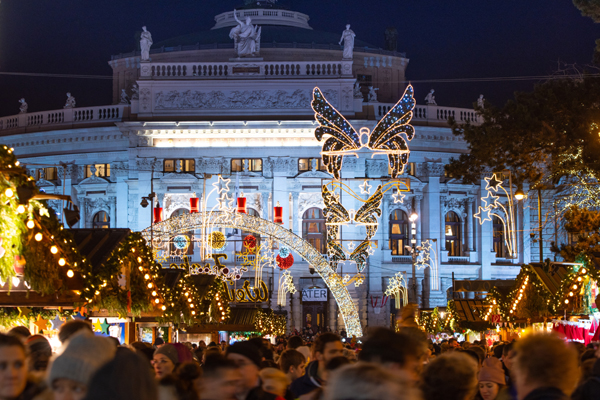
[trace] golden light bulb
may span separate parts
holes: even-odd
[[[142,261],[141,257],[137,257],[137,260],[140,264]]]
[[[34,237],[35,240],[39,242],[40,241],[43,239],[43,235],[41,233],[37,233]]]
[[[153,284],[152,283],[148,283],[148,287],[150,290],[153,286]]]
[[[35,226],[35,224],[33,220],[28,220],[26,224],[27,228],[29,229],[33,229]]]
[[[157,304],[161,301],[158,299],[159,298],[155,299],[155,303]]]
[[[572,293],[574,292],[570,292],[569,295],[571,297],[573,297],[574,294]]]
[[[163,305],[161,308],[164,312],[166,310],[166,306]]]
[[[60,258],[58,261],[58,263],[61,267],[62,266],[66,265],[66,260],[64,258]]]
[[[586,274],[587,272],[587,271],[584,267],[581,271],[582,274]]]
[[[191,314],[194,315],[197,313],[194,311],[192,311]]]
[[[146,280],[150,279],[150,275],[149,274],[145,274],[144,277]]]
[[[21,214],[25,212],[25,207],[23,205],[19,205],[16,210],[18,214]]]
[[[565,299],[565,304],[569,304],[569,300],[567,299]]]
[[[72,278],[73,278],[74,274],[74,271],[70,269],[67,272],[67,277]]]
[[[194,303],[190,304],[190,308],[194,308],[194,304],[192,304]]]
[[[152,296],[155,296],[153,297],[157,296],[157,292],[155,291],[153,291],[152,294]]]
[[[11,188],[7,188],[5,191],[5,195],[10,198],[12,198],[14,196],[14,192]]]
[[[575,284],[573,286],[574,291],[575,290],[579,287]]]
[[[188,298],[188,302],[191,303],[192,301],[192,299],[190,298]]]
[[[52,254],[57,254],[58,250],[59,249],[55,246],[52,246],[50,250]]]

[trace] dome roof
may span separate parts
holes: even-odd
[[[335,33],[319,31],[288,26],[278,26],[262,25],[262,32],[261,43],[288,43],[330,45],[338,46],[334,48],[340,48],[339,41],[341,37],[341,33]],[[224,44],[233,46],[233,40],[229,38],[230,27],[226,28],[216,29],[187,34],[155,43],[152,48],[167,47],[188,46],[197,44],[201,45]],[[357,38],[355,41],[355,47],[366,47],[374,49],[379,48]]]

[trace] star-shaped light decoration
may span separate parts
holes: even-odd
[[[502,183],[497,177],[495,173],[490,177],[485,178],[483,179],[487,182],[486,189],[487,190],[489,190],[498,191]]]
[[[101,324],[100,319],[97,319],[96,322],[95,322],[92,324],[94,332],[102,332],[102,328]]]
[[[78,311],[76,314],[72,315],[73,320],[74,319],[78,319],[85,320],[85,316],[84,316]]]
[[[55,318],[52,320],[50,320],[52,326],[52,330],[58,330],[64,323],[64,321],[60,318],[61,317],[57,314]]]
[[[367,249],[367,253],[370,255],[368,256],[372,256],[375,252],[374,248],[371,246],[370,245]]]
[[[231,179],[223,179],[221,175],[218,175],[218,181],[213,183],[212,185],[216,188],[217,188],[219,194],[223,193],[224,192],[229,192],[229,185],[231,181]]]
[[[31,309],[26,307],[18,307],[19,313],[18,317],[29,317],[27,316],[31,313]]]
[[[478,212],[474,214],[474,217],[478,219],[480,223],[481,224],[482,224],[486,221],[492,221],[491,215],[490,214],[491,210],[490,209],[479,206]]]
[[[363,275],[359,273],[356,277],[354,282],[355,286],[355,287],[359,287],[364,281],[364,277]]]
[[[353,251],[356,246],[354,242],[350,242],[348,245],[348,249],[351,251]]]
[[[403,192],[398,191],[392,195],[393,201],[394,199],[394,204],[399,203],[403,203],[405,196]]]
[[[342,281],[344,284],[345,285],[350,281],[350,277],[347,273],[346,276],[345,274]]]
[[[498,207],[498,204],[499,196],[495,196],[492,191],[488,191],[488,193],[486,197],[482,197],[481,199],[484,204],[484,208],[494,208]]]
[[[47,330],[47,324],[49,321],[42,318],[41,315],[38,315],[38,317],[36,321],[34,323],[38,328],[40,332],[46,330]]]
[[[359,185],[360,191],[361,189],[361,194],[370,194],[370,191],[372,187],[373,186],[369,185],[368,181],[365,180],[363,184],[361,185]]]
[[[234,199],[227,194],[229,193],[222,193],[220,198],[218,199],[219,201],[219,210],[222,211],[226,211],[231,212],[233,209],[233,203]]]
[[[103,322],[100,324],[101,330],[101,332],[107,334],[108,336],[109,332],[110,324],[107,323],[107,319],[105,318]]]

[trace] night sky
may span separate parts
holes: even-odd
[[[394,25],[399,31],[399,51],[406,52],[409,59],[407,78],[415,81],[417,99],[420,104],[430,88],[436,89],[437,104],[447,106],[470,107],[481,92],[487,100],[499,105],[511,97],[515,90],[530,90],[536,81],[436,83],[419,83],[418,80],[545,75],[553,73],[557,68],[558,62],[588,64],[591,60],[595,39],[600,37],[600,26],[581,16],[570,0],[548,0],[458,1],[424,0],[414,1],[296,0],[291,2],[292,9],[309,14],[311,26],[317,30],[341,33],[346,23],[351,23],[357,37],[379,47],[384,47],[384,28]],[[155,43],[172,37],[209,29],[214,25],[214,16],[240,5],[242,0],[0,0],[0,71],[111,76],[111,70],[107,63],[111,55],[131,51],[136,47],[135,34],[145,24],[151,32]],[[67,90],[73,93],[79,106],[103,105],[111,102],[112,89],[111,80],[0,76],[0,115],[17,114],[19,105],[18,98],[25,97],[31,111],[63,108]]]

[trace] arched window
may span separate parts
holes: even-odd
[[[326,229],[325,220],[321,209],[314,207],[307,210],[303,213],[302,227],[302,237],[316,248],[320,253],[325,254],[326,252]]]
[[[193,239],[194,235],[192,231],[188,232],[182,233],[172,238],[171,249],[171,254],[179,256],[191,255],[194,254],[194,246]],[[179,208],[171,213],[170,218],[175,218],[184,215],[189,214],[189,210],[184,208]]]
[[[461,226],[461,222],[459,216],[454,212],[451,211],[446,214],[445,223],[445,249],[448,253],[449,256],[460,256],[462,253]]]
[[[110,228],[110,219],[108,215],[105,211],[101,211],[97,213],[96,213],[93,218],[93,228],[99,228],[106,229]]]
[[[492,219],[493,225],[493,248],[496,254],[496,257],[501,258],[505,258],[508,253],[506,247],[504,235],[504,225],[501,219],[494,215]]]
[[[389,224],[390,224],[389,237],[389,246],[393,255],[409,255],[405,247],[410,245],[409,230],[409,220],[406,213],[401,210],[394,210],[391,214]]]

